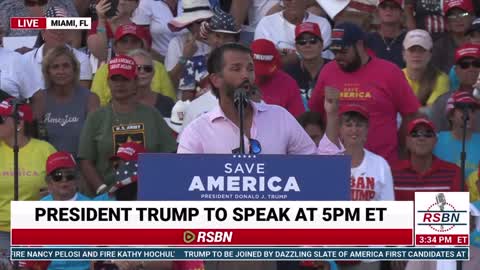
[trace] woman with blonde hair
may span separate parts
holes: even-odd
[[[39,126],[40,137],[48,141],[58,149],[56,150],[70,152],[75,156],[77,152],[79,137],[85,120],[88,113],[97,109],[100,103],[98,97],[93,93],[79,84],[80,65],[70,48],[63,46],[52,49],[45,57],[42,63],[42,70],[45,82],[46,89],[36,92],[32,98],[34,117],[38,122]]]

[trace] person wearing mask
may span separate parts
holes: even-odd
[[[266,39],[271,41],[280,52],[282,56],[282,64],[290,64],[298,61],[298,57],[295,50],[295,29],[296,25],[306,22],[310,22],[318,24],[322,34],[321,35],[323,39],[323,47],[326,51],[322,54],[324,58],[332,59],[333,57],[332,53],[328,49],[331,39],[331,26],[327,19],[313,14],[307,11],[306,0],[284,0],[283,3],[285,7],[283,11],[267,16],[263,17],[258,24],[256,29],[254,39]]]
[[[480,108],[480,103],[474,98],[470,92],[460,92],[456,91],[448,100],[445,114],[451,130],[447,131],[440,131],[438,134],[438,140],[433,153],[438,157],[449,162],[461,165],[460,157],[462,149],[462,143],[464,128],[465,127],[465,146],[466,155],[465,166],[465,176],[467,177],[476,170],[480,160],[480,133],[475,131],[475,124],[479,121],[475,118],[479,116],[477,112]],[[470,192],[474,194],[476,190],[476,182],[467,182],[467,186]],[[468,118],[465,126],[464,124],[465,112]]]
[[[322,57],[323,41],[318,23],[305,22],[296,26],[295,31],[295,47],[299,55],[300,60],[293,64],[288,65],[284,67],[285,72],[289,74],[297,83],[300,88],[300,90],[305,109],[308,109],[308,101],[311,97],[311,93],[316,83],[319,74],[324,65],[330,61]]]
[[[377,7],[377,14],[380,22],[378,31],[369,33],[366,39],[366,46],[374,52],[376,56],[389,61],[395,64],[400,68],[405,68],[405,63],[402,57],[402,44],[406,34],[406,32],[403,28],[403,0],[380,0]]]
[[[54,48],[60,46],[65,46],[71,50],[80,64],[80,84],[89,90],[92,78],[92,72],[88,56],[82,52],[70,46],[67,42],[69,37],[72,32],[68,30],[41,30],[41,36],[44,42],[40,47],[28,52],[20,57],[19,63],[15,65],[8,79],[9,88],[3,89],[11,95],[17,97],[28,98],[32,97],[34,93],[41,89],[45,89],[45,82],[41,71],[42,62],[45,55]],[[66,17],[71,16],[63,8],[57,7],[50,7],[45,13],[44,17]]]
[[[88,33],[87,42],[88,50],[97,58],[100,63],[107,61],[111,58],[112,54],[111,45],[114,39],[114,33],[119,26],[133,23],[131,19],[132,16],[139,4],[139,0],[119,0],[116,15],[110,18],[106,14],[110,9],[112,4],[110,0],[101,0],[96,4],[95,8],[98,19],[93,22],[91,28]]]
[[[277,105],[282,107],[296,117],[306,111],[302,101],[300,90],[295,80],[282,70],[281,69],[281,62],[280,55],[271,41],[264,39],[257,39],[251,44],[251,48],[253,57],[255,77],[255,83],[260,89],[262,95],[262,99],[265,103]]]
[[[340,104],[358,104],[363,106],[370,112],[369,123],[369,128],[376,131],[368,134],[365,148],[387,160],[390,164],[398,159],[398,152],[405,132],[404,125],[397,132],[397,113],[402,114],[404,124],[415,116],[420,106],[418,101],[400,69],[392,63],[382,59],[368,56],[364,42],[365,34],[356,24],[346,22],[338,25],[334,30],[331,49],[335,52],[335,60],[327,64],[321,71],[311,98],[309,102],[309,109],[324,114],[323,102],[326,88],[333,87],[340,90]]]
[[[23,201],[30,200],[38,200],[45,195],[46,187],[45,179],[46,173],[45,166],[47,158],[56,151],[54,147],[47,142],[32,138],[33,125],[32,127],[33,114],[30,106],[26,104],[19,105],[17,116],[19,120],[17,129],[15,131],[14,118],[14,106],[10,104],[11,100],[6,99],[0,103],[0,155],[1,159],[0,166],[0,253],[4,250],[9,252],[10,242],[10,203],[14,198],[14,158],[13,151],[15,136],[17,136],[19,150],[18,154],[19,158],[18,169],[19,167],[19,200]]]
[[[107,187],[113,183],[113,177],[112,168],[108,158],[114,154],[121,143],[132,141],[142,144],[150,152],[175,152],[176,144],[161,114],[155,109],[139,103],[136,97],[138,80],[137,63],[129,56],[118,56],[109,61],[108,68],[108,83],[111,90],[112,98],[111,103],[101,108],[88,116],[80,137],[79,152],[80,166],[83,174],[94,194],[98,195],[107,191]]]
[[[435,41],[433,48],[432,57],[433,64],[443,72],[448,73],[450,69],[454,64],[455,54],[456,49],[467,42],[467,38],[465,37],[465,33],[468,29],[473,19],[473,11],[472,0],[445,0],[443,3],[443,11],[446,18],[447,28],[448,32],[444,33],[439,39]]]
[[[436,100],[440,96],[448,91],[448,83],[449,83],[447,75],[434,66],[432,60],[432,51],[433,43],[429,33],[427,31],[419,29],[408,31],[403,43],[403,57],[406,63],[406,68],[402,69],[408,82],[422,106],[421,111],[427,115],[430,115],[431,106]]]
[[[131,51],[138,49],[144,49],[148,48],[145,30],[136,24],[126,24],[117,27],[114,37],[115,41],[113,45],[114,51],[116,55],[126,55]],[[175,91],[163,64],[157,61],[153,61],[154,70],[153,75],[151,88],[154,91],[174,99],[176,98]],[[100,99],[102,107],[106,105],[110,102],[111,96],[111,92],[108,83],[108,64],[103,64],[97,71],[94,77],[92,85],[92,92],[96,93]]]
[[[44,58],[42,64],[42,72],[44,76],[46,88],[44,91],[37,91],[32,98],[32,102],[34,117],[45,130],[39,130],[41,137],[51,143],[57,150],[71,153],[76,157],[80,133],[88,113],[92,112],[99,108],[100,102],[98,96],[79,84],[79,80],[80,66],[74,55],[70,49],[62,46],[52,49]]]
[[[440,96],[432,106],[431,118],[438,131],[445,131],[450,129],[448,120],[445,116],[445,111],[449,98],[456,92],[464,92],[473,93],[475,85],[480,74],[480,45],[472,44],[465,44],[457,49],[455,53],[455,70],[460,82],[459,88],[455,89]],[[474,131],[480,131],[480,117],[476,116],[475,118]]]

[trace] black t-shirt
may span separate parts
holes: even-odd
[[[407,32],[404,32],[397,37],[393,39],[385,39],[384,41],[380,34],[376,32],[372,32],[367,35],[366,43],[367,47],[373,51],[377,57],[384,59],[393,63],[397,65],[401,69],[405,68],[405,63],[403,59],[402,53],[403,47],[403,41]]]
[[[157,93],[157,97],[155,105],[155,108],[160,112],[162,116],[166,118],[170,118],[171,116],[172,109],[174,105],[174,101],[169,97]]]
[[[318,73],[316,77],[312,78],[309,72],[304,68],[300,62],[296,62],[298,63],[288,65],[283,68],[285,72],[289,74],[293,79],[295,79],[301,91],[302,99],[305,105],[306,105],[311,96],[311,94],[316,84]],[[330,61],[329,59],[324,59],[324,63],[322,67]]]

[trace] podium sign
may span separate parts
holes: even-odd
[[[288,155],[260,155],[256,156],[248,155],[206,154],[140,154],[139,163],[139,200],[177,200],[193,201],[210,200],[262,200],[317,201],[321,200],[330,201],[350,200],[350,156]]]

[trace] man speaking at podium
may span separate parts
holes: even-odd
[[[219,104],[209,112],[199,117],[185,128],[180,137],[177,153],[216,153],[221,154],[238,153],[240,141],[240,119],[237,105],[238,100],[234,98],[237,91],[246,91],[247,98],[253,91],[254,73],[254,65],[250,49],[236,43],[228,43],[212,51],[208,60],[207,66],[214,95],[219,99]],[[310,154],[333,155],[343,153],[343,147],[339,142],[337,125],[338,119],[338,107],[339,91],[327,87],[325,98],[325,109],[327,113],[327,122],[326,133],[317,147],[301,126],[289,112],[279,106],[249,101],[245,102],[244,111],[244,132],[245,154]]]

